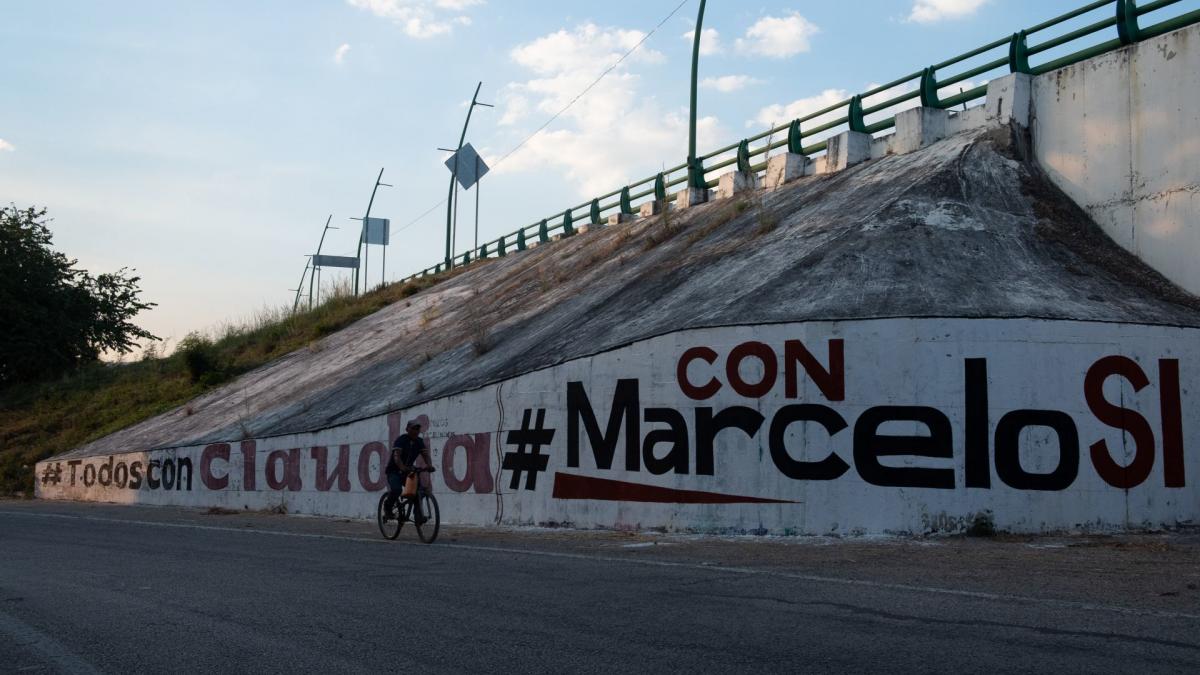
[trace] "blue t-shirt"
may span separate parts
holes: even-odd
[[[400,459],[407,466],[411,467],[417,458],[426,447],[421,438],[413,438],[406,433],[396,438],[393,449],[400,451]],[[390,456],[386,471],[389,474],[402,472],[400,468],[396,463],[395,451]]]

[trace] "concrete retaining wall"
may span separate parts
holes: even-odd
[[[1035,78],[1033,89],[1033,137],[1037,158],[1055,183],[1086,210],[1114,240],[1189,292],[1200,295],[1200,267],[1194,263],[1200,248],[1200,26],[1193,26]]]
[[[889,319],[743,326],[694,330],[665,335],[382,416],[314,433],[139,453],[43,462],[37,466],[39,498],[261,509],[283,506],[288,512],[371,517],[383,483],[380,468],[389,444],[407,419],[423,419],[438,471],[432,478],[446,522],[532,524],[805,534],[918,533],[960,531],[982,516],[1004,529],[1025,532],[1167,526],[1200,518],[1200,427],[1184,411],[1194,410],[1200,395],[1200,330],[1183,328],[1044,320]]]

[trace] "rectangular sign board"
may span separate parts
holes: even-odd
[[[315,267],[345,268],[358,269],[358,260],[356,257],[324,255],[316,255],[313,259],[313,263]]]
[[[389,244],[390,226],[390,220],[385,218],[367,218],[364,224],[362,239],[363,243],[385,246]]]
[[[463,189],[469,189],[473,186],[488,172],[489,168],[470,143],[467,143],[456,153],[449,158],[445,163],[448,169],[452,172]]]

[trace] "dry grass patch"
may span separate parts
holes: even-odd
[[[151,348],[139,362],[95,364],[66,377],[0,390],[0,496],[33,494],[34,463],[72,449],[149,418],[176,409],[209,390],[298,349],[320,349],[318,341],[391,304],[408,298],[463,271],[456,271],[388,285],[354,298],[346,286],[314,309],[295,312],[282,309],[265,309],[243,322],[227,324],[209,334],[195,334],[194,347],[200,355],[189,365],[186,351],[178,349],[168,357]],[[184,407],[184,415],[195,411]]]
[[[737,200],[726,200],[718,206],[706,221],[691,228],[685,241],[687,246],[692,246],[705,239],[714,231],[732,221],[747,211],[751,206],[750,202],[744,199]]]

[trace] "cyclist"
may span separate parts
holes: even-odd
[[[396,517],[395,506],[403,491],[406,479],[414,470],[413,464],[418,456],[423,457],[429,470],[433,471],[433,464],[429,450],[420,436],[421,426],[417,421],[410,421],[406,428],[406,432],[395,439],[392,452],[386,468],[386,474],[389,487],[389,492],[384,504],[386,521]],[[416,524],[423,524],[427,519],[421,512],[421,505],[417,499],[415,519]]]

